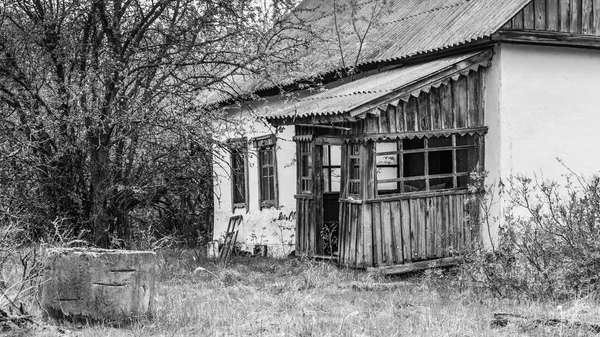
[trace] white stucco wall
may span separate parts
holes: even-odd
[[[569,169],[579,174],[588,175],[600,172],[600,151],[597,147],[597,126],[600,122],[600,51],[584,49],[504,44],[496,48],[493,63],[486,76],[486,88],[485,121],[489,129],[486,139],[486,149],[485,167],[489,174],[488,183],[498,188],[499,182],[506,182],[508,177],[517,174],[540,177],[564,182],[563,175],[569,172],[557,159],[561,159]],[[497,197],[495,209],[499,214],[503,206]],[[487,240],[485,231],[483,237]]]
[[[237,138],[244,136],[250,140],[255,137],[267,135],[273,133],[277,134],[276,153],[279,207],[259,209],[258,162],[256,149],[249,144],[248,172],[249,208],[238,208],[232,214],[232,199],[230,173],[230,156],[227,152],[223,152],[216,156],[213,168],[215,176],[214,216],[213,240],[222,240],[224,234],[227,229],[229,217],[233,215],[242,215],[243,219],[237,240],[243,250],[252,252],[255,244],[268,245],[268,254],[274,256],[285,256],[294,250],[295,240],[295,215],[296,205],[294,197],[296,190],[295,144],[292,140],[294,133],[294,126],[275,128],[254,117],[257,111],[261,111],[267,105],[271,108],[276,108],[283,103],[278,97],[272,97],[262,101],[250,103],[253,113],[247,108],[232,107],[228,109],[228,123],[222,123],[220,135],[220,140],[224,141],[231,138]],[[235,127],[236,124],[243,127]]]

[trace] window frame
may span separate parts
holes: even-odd
[[[314,187],[313,181],[314,179],[314,147],[312,142],[297,142],[298,150],[298,168],[299,182],[298,189],[297,193],[303,195],[312,195]],[[305,159],[307,162],[307,169],[305,173]]]
[[[253,144],[257,151],[258,177],[259,207],[260,209],[272,207],[278,207],[279,203],[277,163],[277,149],[276,136],[273,134],[257,137],[253,139]],[[268,180],[272,178],[273,190],[273,195],[271,199],[263,199],[263,192],[265,189],[269,190],[271,186],[263,186],[263,169],[273,167],[273,176],[266,175]],[[272,162],[267,164],[263,163],[263,154],[268,151],[272,153]]]
[[[231,193],[232,213],[236,209],[244,208],[248,209],[249,205],[249,193],[248,160],[248,142],[246,137],[228,139],[228,144],[230,155],[230,171]],[[240,192],[244,199],[243,202],[236,202],[236,191],[238,184],[238,179],[240,175],[236,170],[234,158],[235,154],[241,154],[242,163],[241,167],[243,171],[241,175],[244,183],[243,191]]]
[[[459,186],[459,178],[464,177],[468,177],[471,172],[479,172],[483,158],[481,152],[483,139],[481,135],[476,133],[470,134],[451,133],[453,134],[435,134],[418,138],[423,140],[423,148],[405,150],[402,145],[406,139],[415,139],[406,137],[398,139],[388,140],[379,140],[375,142],[374,149],[375,154],[374,159],[374,179],[375,198],[383,198],[403,196],[416,196],[424,194],[437,193],[445,193],[466,190],[468,186]],[[430,166],[429,164],[430,153],[444,151],[452,151],[452,173],[429,174]],[[423,153],[423,174],[409,177],[404,176],[404,164],[406,154],[420,154]],[[472,150],[474,158],[472,163],[466,163],[471,167],[470,171],[457,171],[458,162],[457,151]],[[382,167],[396,167],[396,178],[390,179],[378,179],[378,168]],[[452,178],[452,187],[437,189],[431,189],[431,181],[437,179],[448,179]],[[441,137],[451,137],[451,145],[435,147],[430,147],[429,142],[431,138],[439,138]],[[406,183],[411,181],[424,181],[424,189],[415,191],[406,191]],[[377,143],[396,143],[396,151],[389,151],[377,152]],[[397,183],[396,189],[389,193],[381,193],[382,191],[378,185],[387,183]],[[379,157],[394,155],[396,164],[378,164]],[[467,136],[473,137],[473,144],[463,145],[457,145],[458,137],[464,137]]]

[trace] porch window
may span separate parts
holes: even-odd
[[[311,143],[307,142],[300,142],[299,145],[299,164],[300,172],[299,170],[300,180],[300,193],[312,193],[312,173],[313,167],[312,158]]]
[[[341,146],[337,145],[323,145],[323,188],[324,192],[340,192],[341,172]]]
[[[276,139],[274,135],[267,136],[261,137],[254,139],[254,145],[258,151],[259,190],[259,194],[260,198],[259,203],[261,208],[266,207],[278,207],[278,199],[276,163]]]
[[[247,178],[246,180],[247,168],[247,155],[248,151],[247,140],[246,138],[232,139],[229,142],[231,154],[231,174],[232,196],[232,200],[233,208],[240,208],[247,207],[248,199]]]
[[[376,143],[376,159],[377,195],[438,191],[467,188],[470,173],[476,168],[478,160],[477,148],[480,136],[463,135],[453,134],[455,135],[426,138],[401,139],[403,140]]]
[[[361,184],[360,173],[360,144],[348,144],[348,158],[349,162],[348,171],[348,182],[347,195],[360,195]]]

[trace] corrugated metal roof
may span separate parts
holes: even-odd
[[[274,119],[296,117],[341,115],[351,112],[351,116],[356,116],[374,108],[364,105],[387,95],[392,100],[401,100],[405,101],[411,96],[417,96],[422,91],[428,91],[433,86],[437,86],[441,84],[477,68],[482,65],[487,65],[491,56],[491,50],[481,52],[476,52],[444,58],[420,64],[402,67],[385,72],[369,76],[302,99],[292,103],[281,109],[265,112],[261,114],[268,119]],[[428,79],[427,83],[421,86],[418,83],[424,79]],[[416,85],[409,90],[404,90],[411,85]],[[364,107],[361,111],[360,107]]]
[[[294,73],[276,74],[280,77],[268,80],[264,78],[244,78],[240,76],[232,80],[224,91],[237,95],[250,93],[272,88],[276,85],[289,85],[302,78],[308,78],[344,68],[341,56],[343,52],[346,67],[354,65],[354,59],[357,66],[374,63],[399,60],[413,56],[446,49],[489,37],[499,29],[532,0],[366,0],[351,7],[349,0],[305,0],[295,10],[290,20],[305,25],[319,37],[300,59],[299,68]],[[227,99],[226,95],[211,93],[205,97],[207,102]],[[359,36],[366,36],[361,47]],[[370,19],[374,11],[378,13],[374,19]],[[334,2],[337,8],[334,12]]]

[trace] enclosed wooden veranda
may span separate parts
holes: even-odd
[[[479,239],[478,206],[468,191],[470,175],[483,170],[484,136],[487,130],[484,119],[484,75],[493,53],[487,50],[399,68],[363,78],[302,100],[292,107],[272,113],[269,119],[272,124],[294,124],[297,149],[297,208],[296,253],[336,257],[339,263],[354,268],[377,268],[392,272],[398,267],[455,256]]]

